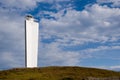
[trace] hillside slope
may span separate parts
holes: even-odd
[[[99,69],[92,68],[76,67],[42,67],[38,68],[19,68],[8,70],[0,71],[0,80],[84,80],[88,77],[94,77],[98,78],[107,77],[120,77],[120,73],[118,72],[111,71],[107,70]]]

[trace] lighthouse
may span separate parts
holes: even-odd
[[[38,43],[39,29],[39,24],[31,15],[27,15],[25,21],[25,66],[28,68],[32,68],[37,67],[38,57]]]

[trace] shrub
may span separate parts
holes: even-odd
[[[38,80],[35,78],[30,78],[27,80]]]
[[[63,80],[75,80],[73,78],[67,77],[65,78],[61,79]]]

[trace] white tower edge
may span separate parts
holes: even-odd
[[[26,15],[25,26],[25,65],[28,69],[29,68],[37,67],[38,55],[38,43],[39,29],[39,23],[35,21],[35,20],[32,16],[28,15],[27,17]]]

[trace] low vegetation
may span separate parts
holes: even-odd
[[[120,77],[120,73],[118,72],[107,70],[92,68],[76,67],[41,67],[39,68],[17,68],[8,70],[0,71],[0,80],[83,80],[87,78],[88,77],[97,77],[101,78],[108,77]]]

